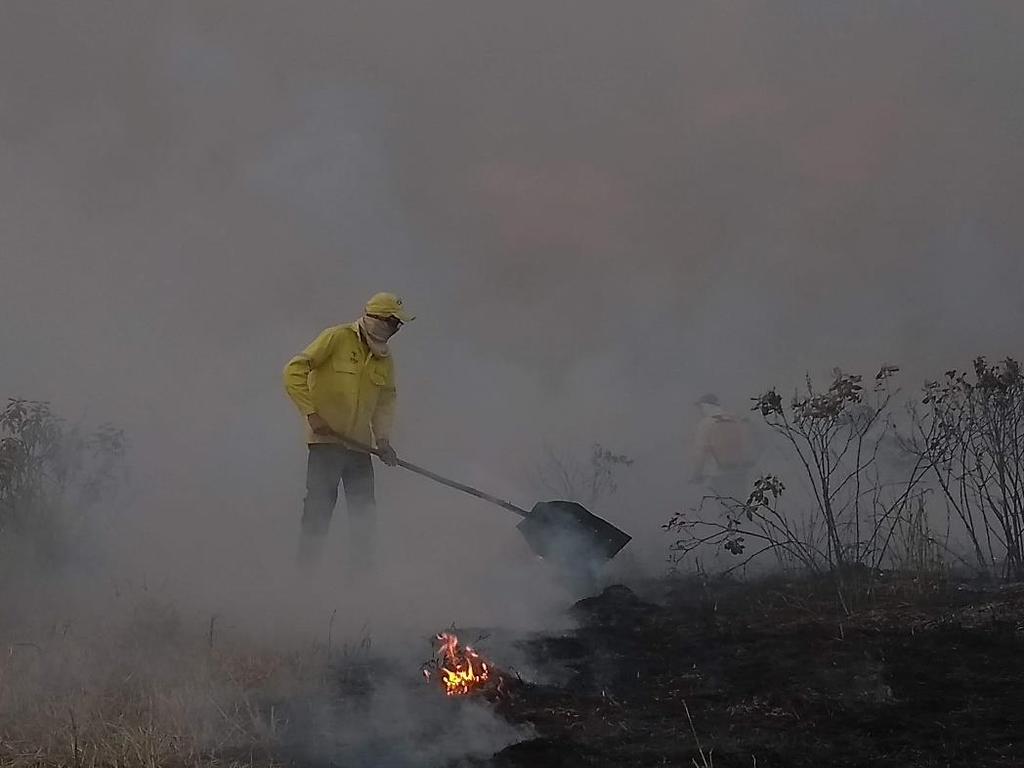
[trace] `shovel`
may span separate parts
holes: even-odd
[[[631,536],[594,514],[578,503],[560,500],[537,502],[530,511],[480,490],[437,474],[419,466],[398,458],[398,466],[446,486],[473,496],[515,513],[523,518],[516,526],[532,550],[540,557],[570,566],[602,559],[611,559],[631,540]],[[379,451],[366,445],[342,437],[343,442],[354,449],[380,456]]]

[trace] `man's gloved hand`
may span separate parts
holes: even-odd
[[[315,412],[307,415],[307,421],[314,434],[321,436],[329,436],[335,433],[324,418]]]
[[[389,442],[385,440],[378,440],[377,443],[378,456],[385,465],[391,467],[397,466],[398,462],[398,457],[395,451],[391,446]]]

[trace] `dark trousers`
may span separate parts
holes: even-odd
[[[319,560],[338,496],[339,483],[343,484],[349,521],[348,551],[347,566],[363,569],[371,565],[374,551],[376,522],[373,468],[370,455],[333,444],[310,444],[309,449],[306,482],[306,494],[303,507],[299,558],[301,563],[311,565]]]

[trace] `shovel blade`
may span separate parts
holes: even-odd
[[[579,503],[557,500],[537,503],[529,513],[517,526],[531,548],[537,555],[550,560],[610,560],[631,540],[631,536],[590,512]]]

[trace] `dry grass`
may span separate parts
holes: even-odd
[[[315,693],[323,684],[326,656],[323,648],[290,653],[212,642],[213,636],[186,634],[171,607],[155,602],[140,605],[125,622],[117,626],[82,628],[54,627],[30,640],[0,647],[0,768],[27,768],[31,766],[68,766],[79,768],[182,765],[275,765],[274,748],[288,723],[276,703]]]

